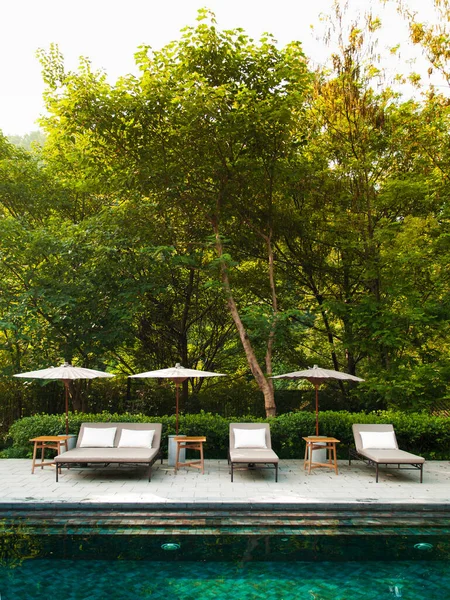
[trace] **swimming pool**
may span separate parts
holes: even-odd
[[[450,600],[450,505],[366,504],[329,504],[255,505],[221,504],[151,505],[43,503],[0,505],[0,600],[125,600],[168,599],[183,600],[212,598],[242,600],[347,600],[397,598],[416,600]]]
[[[214,536],[184,535],[141,536],[137,535],[32,535],[16,533],[0,536],[0,586],[1,600],[47,600],[53,597],[82,600],[131,600],[172,598],[182,600],[215,598],[241,600],[275,599],[346,600],[394,598],[444,600],[450,598],[450,536],[363,536],[337,535],[302,536],[258,535],[244,536],[236,535]]]

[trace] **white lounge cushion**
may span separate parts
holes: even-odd
[[[235,448],[267,448],[266,441],[266,429],[244,429],[234,428]]]
[[[394,432],[390,431],[382,432],[367,431],[365,432],[360,432],[362,443],[363,449],[397,449]]]
[[[120,439],[118,445],[119,448],[151,448],[153,440],[154,434],[154,430],[146,430],[126,429],[122,429]]]
[[[114,440],[116,432],[116,427],[107,428],[103,428],[85,427],[83,432],[83,436],[79,446],[84,447],[99,448],[114,447]]]

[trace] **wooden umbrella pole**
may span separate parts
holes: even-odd
[[[178,435],[179,427],[178,417],[179,405],[179,384],[180,383],[176,382],[176,435]]]
[[[65,394],[65,423],[66,435],[69,435],[68,410],[69,412],[69,380],[65,379],[64,378]]]
[[[316,436],[320,435],[319,434],[319,424],[318,413],[319,409],[318,398],[318,392],[319,384],[316,383],[315,385],[316,399]]]

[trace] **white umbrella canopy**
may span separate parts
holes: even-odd
[[[318,404],[318,387],[329,379],[357,381],[359,382],[364,381],[363,379],[346,373],[333,370],[319,368],[316,364],[312,368],[310,367],[306,370],[288,373],[272,377],[272,379],[280,379],[284,378],[295,379],[306,379],[315,385],[316,415],[316,435],[319,435],[319,428],[318,415],[319,411]]]
[[[65,363],[58,367],[51,367],[44,369],[12,375],[15,377],[22,378],[31,378],[51,380],[61,380],[64,382],[65,390],[65,415],[66,435],[68,435],[68,411],[69,381],[72,380],[83,379],[106,378],[114,377],[114,375],[106,372],[74,366],[69,363]]]
[[[190,378],[214,377],[225,376],[227,375],[213,372],[191,369],[186,368],[180,365],[180,363],[176,363],[175,367],[145,372],[129,376],[131,378],[165,378],[170,379],[175,382],[176,386],[176,433],[178,436],[179,397],[179,387],[182,382]]]

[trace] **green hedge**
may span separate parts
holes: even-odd
[[[390,423],[394,425],[399,445],[403,449],[423,456],[427,459],[450,460],[450,418],[431,416],[425,413],[405,413],[390,411],[385,411],[374,413],[357,413],[325,411],[320,414],[320,433],[338,438],[341,442],[338,446],[338,453],[341,458],[347,458],[347,446],[353,443],[352,423]],[[210,458],[227,458],[229,422],[270,422],[274,450],[279,454],[280,458],[303,458],[305,445],[301,437],[314,434],[315,422],[315,414],[310,412],[298,412],[285,414],[269,419],[259,419],[251,417],[227,418],[205,412],[198,414],[180,415],[180,433],[188,435],[204,435],[208,438],[205,447],[205,457]],[[30,457],[32,447],[29,440],[40,435],[57,435],[65,433],[64,417],[57,415],[36,415],[18,420],[11,426],[8,435],[13,445],[0,453],[3,458]],[[162,448],[165,454],[167,449],[167,435],[175,433],[175,416],[166,416],[153,418],[134,414],[110,414],[105,412],[100,414],[70,414],[69,421],[71,434],[78,434],[82,422],[161,422],[163,426]]]

